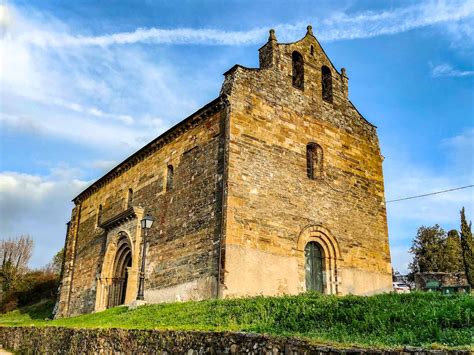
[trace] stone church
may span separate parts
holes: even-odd
[[[260,295],[298,294],[310,290],[327,294],[350,294],[367,295],[391,290],[391,263],[389,250],[381,155],[376,128],[359,113],[348,97],[348,77],[344,68],[339,71],[335,68],[308,26],[306,36],[294,43],[279,43],[272,29],[267,43],[259,49],[259,68],[247,68],[237,64],[227,71],[219,96],[136,152],[80,193],[73,201],[75,205],[68,227],[57,317],[87,313],[133,302],[137,297],[144,244],[146,249],[144,268],[144,299],[148,303]],[[147,233],[147,243],[140,222],[145,215],[153,216],[154,223]]]

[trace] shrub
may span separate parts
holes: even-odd
[[[0,307],[0,312],[4,313],[12,310],[18,307],[22,307],[40,302],[42,300],[55,300],[57,295],[58,281],[57,275],[51,272],[38,270],[25,274],[21,281],[16,286],[14,290],[11,290],[4,295]]]

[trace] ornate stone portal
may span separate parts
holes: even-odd
[[[97,278],[95,311],[100,311],[112,307],[133,302],[136,298],[138,286],[139,258],[142,240],[140,222],[144,212],[142,207],[132,207],[112,217],[100,225],[106,232],[106,249],[102,263],[100,276]]]

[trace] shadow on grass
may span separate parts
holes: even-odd
[[[33,320],[43,320],[50,317],[51,319],[55,303],[55,300],[50,299],[46,299],[32,305],[26,306],[20,309],[20,313],[26,314]]]
[[[10,325],[23,324],[26,322],[33,322],[44,321],[51,318],[55,303],[55,300],[49,299],[45,299],[41,301],[32,305],[24,306],[12,311],[0,315],[0,325]]]

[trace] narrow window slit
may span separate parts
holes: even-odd
[[[133,190],[130,188],[128,191],[128,197],[127,206],[128,208],[132,207],[133,203]]]
[[[171,191],[173,188],[174,170],[172,165],[168,165],[167,170],[167,180],[166,189],[167,191]]]
[[[321,178],[323,173],[323,151],[320,145],[316,143],[308,143],[306,149],[307,147],[307,176],[311,179],[315,180]]]

